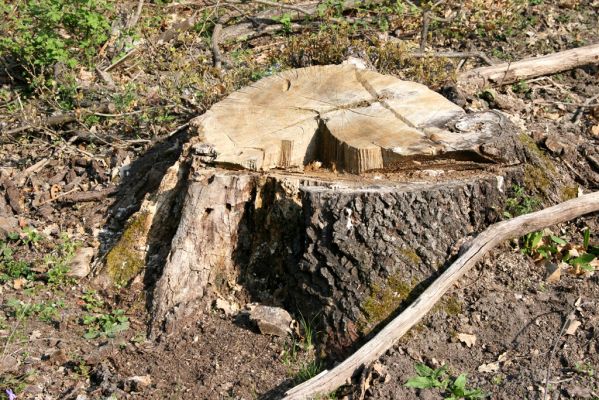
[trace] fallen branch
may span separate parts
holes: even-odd
[[[523,80],[540,76],[549,75],[590,64],[599,64],[599,43],[587,46],[581,47],[538,57],[528,58],[523,60],[510,63],[504,63],[491,66],[478,68],[462,73],[458,78],[458,84],[469,87],[481,88],[488,85],[493,85],[500,86],[506,84],[511,84]]]
[[[293,388],[286,393],[286,400],[314,398],[315,396],[329,393],[346,383],[354,374],[357,370],[366,366],[381,356],[403,336],[406,332],[423,318],[452,286],[467,272],[490,250],[497,245],[508,239],[516,237],[590,213],[599,211],[599,192],[594,192],[546,209],[492,225],[480,234],[471,242],[462,247],[461,256],[444,272],[403,312],[382,329],[373,339],[368,342],[355,353],[330,371],[325,371],[313,378]]]
[[[109,112],[110,108],[110,104],[102,104],[98,106],[87,109],[83,109],[72,112],[46,117],[36,124],[28,124],[9,130],[2,132],[3,134],[12,135],[31,129],[61,125],[78,120],[92,114],[98,114]]]
[[[136,26],[138,22],[142,12],[144,1],[145,0],[138,0],[138,2],[137,7],[135,12],[127,24],[127,29],[131,29]]]
[[[310,10],[306,10],[300,7],[289,4],[279,3],[266,0],[253,0],[254,3],[280,8],[288,9],[291,10],[296,11],[305,15],[311,15],[314,13]]]
[[[420,51],[409,54],[412,56],[420,58],[423,57],[428,57],[451,58],[472,58],[474,57],[479,58],[489,65],[495,65],[496,63],[491,60],[487,55],[482,52],[475,51],[467,52],[454,51],[442,52],[425,52]]]

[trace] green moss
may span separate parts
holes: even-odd
[[[409,295],[414,286],[402,280],[396,275],[389,277],[386,283],[382,285],[378,284],[373,284],[371,288],[371,294],[365,300],[362,307],[365,314],[365,319],[361,324],[361,329],[365,334],[377,324],[390,316]]]
[[[534,164],[526,164],[524,168],[524,186],[529,193],[538,192],[546,194],[555,180],[554,176],[557,172],[556,168],[551,159],[540,149],[538,147],[532,138],[523,133],[519,135],[519,139],[524,146],[529,150],[532,155],[536,156],[537,160]]]
[[[459,301],[456,296],[450,296],[443,300],[440,304],[440,309],[445,312],[449,316],[454,316],[462,313],[463,307],[463,303]]]
[[[145,241],[145,236],[147,232],[146,226],[148,221],[149,213],[140,213],[131,220],[117,244],[111,249],[106,258],[106,270],[109,276],[115,284],[122,286],[130,282],[144,267],[145,261],[141,252],[137,249],[140,245],[140,243]]]
[[[528,164],[524,166],[524,185],[527,190],[533,192],[539,192],[546,193],[550,186],[551,182],[550,178],[546,171],[540,167],[535,166]]]
[[[421,263],[422,261],[420,257],[418,255],[413,249],[409,248],[403,248],[405,249],[400,249],[400,254],[409,259],[412,263],[417,264]]]
[[[561,197],[563,201],[569,200],[577,197],[578,195],[578,187],[574,185],[572,186],[564,186],[561,190]]]

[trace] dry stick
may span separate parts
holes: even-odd
[[[425,10],[422,15],[422,26],[421,33],[420,48],[419,46],[420,52],[424,52],[425,50],[427,40],[429,24],[430,20],[431,11],[429,10]]]
[[[265,5],[293,10],[306,15],[311,15],[311,12],[307,11],[300,7],[288,4],[279,3],[266,0],[251,0],[255,3]]]
[[[496,65],[487,55],[482,52],[475,51],[469,52],[452,51],[446,52],[427,52],[417,51],[419,52],[410,53],[411,56],[416,57],[434,57],[457,58],[468,58],[475,57],[479,58],[489,65]]]
[[[311,398],[318,395],[329,393],[345,383],[351,378],[356,370],[367,365],[378,358],[411,328],[421,320],[434,306],[448,290],[490,250],[497,245],[508,239],[521,236],[525,234],[593,212],[599,211],[599,192],[594,192],[546,209],[492,225],[480,234],[471,242],[462,247],[462,255],[425,290],[409,307],[386,326],[371,340],[364,345],[359,350],[336,367],[329,371],[325,371],[313,378],[293,388],[286,393],[286,400]]]
[[[576,309],[575,305],[572,310],[568,313],[565,320],[562,325],[561,329],[551,349],[547,363],[546,374],[545,379],[545,383],[542,400],[547,400],[549,382],[551,362],[555,354],[556,349],[558,344],[566,329],[566,328],[571,321],[575,319],[574,313]]]
[[[91,114],[99,113],[109,110],[109,104],[101,104],[101,105],[87,109],[83,109],[76,112],[71,112],[47,117],[38,124],[26,124],[20,127],[3,132],[5,135],[13,135],[30,129],[46,127],[47,126],[56,126],[75,121],[79,118],[82,118]]]
[[[223,26],[219,21],[214,27],[211,40],[211,47],[213,58],[213,66],[220,69],[222,66],[222,57],[218,46],[220,35],[222,31]]]
[[[127,24],[127,28],[130,29],[134,27],[138,22],[142,12],[144,1],[145,0],[139,0],[137,6],[136,12],[135,13],[131,19]]]
[[[499,64],[487,67],[477,68],[460,74],[458,82],[466,86],[474,86],[480,88],[489,84],[494,85],[510,84],[523,80],[540,76],[553,74],[589,64],[599,64],[599,43],[560,52],[544,56],[528,58],[520,61]]]

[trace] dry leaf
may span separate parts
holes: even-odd
[[[56,199],[61,190],[61,186],[57,184],[55,184],[51,186],[50,191],[50,195],[51,199]]]
[[[476,338],[477,339],[475,335],[462,333],[458,333],[457,336],[458,340],[465,344],[468,348],[472,347],[476,342]]]
[[[18,278],[13,281],[13,288],[17,290],[18,290],[22,289],[25,284],[28,281],[24,278]]]
[[[34,340],[39,339],[42,335],[41,331],[37,330],[33,330],[30,335],[29,338],[30,341]]]
[[[555,283],[559,281],[561,276],[561,267],[553,263],[549,262],[547,262],[545,266],[546,268],[546,281],[551,284]]]
[[[599,137],[599,125],[596,125],[591,127],[591,132],[593,136],[598,137]]]
[[[482,373],[493,373],[498,371],[499,369],[499,361],[495,362],[480,365],[477,370]]]
[[[576,331],[581,324],[581,322],[575,319],[572,319],[568,321],[568,323],[565,334],[568,335],[574,335]]]

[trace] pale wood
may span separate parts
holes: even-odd
[[[514,62],[501,64],[478,68],[463,73],[458,77],[458,82],[463,85],[469,87],[483,87],[487,85],[496,85],[511,84],[523,80],[541,76],[549,75],[568,70],[581,66],[591,64],[599,64],[599,43],[573,49],[538,57],[529,58]]]
[[[519,236],[593,212],[599,211],[599,192],[594,192],[540,211],[495,224],[484,231],[462,249],[462,255],[411,304],[407,309],[394,319],[372,339],[351,356],[330,371],[326,371],[288,391],[284,399],[308,399],[331,392],[347,382],[358,368],[364,367],[384,354],[390,347],[431,310],[444,294],[490,250],[500,243],[510,238]]]
[[[386,168],[406,157],[428,157],[464,152],[479,152],[480,145],[489,141],[489,137],[481,131],[450,131],[447,126],[448,122],[464,116],[464,110],[421,84],[401,80],[347,64],[312,67],[287,71],[261,80],[251,86],[234,93],[191,122],[203,143],[213,146],[217,156],[214,164],[221,166],[266,171],[276,168],[291,168],[300,169],[316,160],[340,170],[355,173]]]

